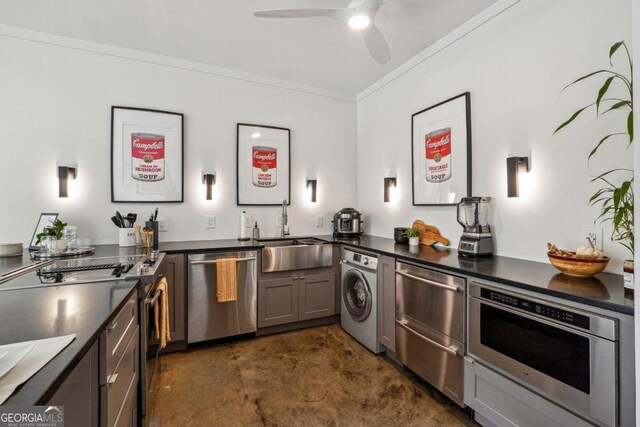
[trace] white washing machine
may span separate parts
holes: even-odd
[[[360,253],[351,249],[342,249],[341,289],[341,327],[354,338],[374,353],[380,353],[384,351],[384,347],[378,342],[377,335],[377,266],[378,260],[376,256]]]

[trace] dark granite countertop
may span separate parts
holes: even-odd
[[[333,243],[341,243],[408,261],[443,269],[455,273],[475,276],[479,278],[553,296],[564,299],[629,315],[634,315],[634,301],[624,297],[623,276],[609,273],[601,273],[592,278],[578,278],[564,275],[548,263],[531,261],[501,256],[476,259],[458,256],[457,250],[420,246],[417,252],[411,252],[409,245],[396,243],[393,239],[374,236],[364,236],[353,239],[336,238],[332,235],[319,235],[314,237]],[[234,238],[224,240],[213,240],[170,242],[161,242],[159,249],[167,253],[190,253],[226,250],[259,249],[264,246],[258,241],[239,241]],[[116,245],[98,245],[95,256],[108,256],[135,253],[139,249],[131,248],[120,248]],[[308,236],[287,236],[287,238],[299,238]]]
[[[438,268],[452,272],[476,277],[568,300],[625,314],[634,316],[634,301],[624,296],[623,276],[609,273],[601,273],[591,278],[578,278],[562,274],[550,264],[500,256],[481,258],[458,257],[457,250],[433,247],[422,246],[414,253],[407,244],[397,244],[393,239],[370,236],[363,236],[358,239],[337,239],[330,235],[316,237],[391,256],[395,258]]]
[[[51,396],[59,384],[76,365],[99,336],[99,332],[104,328],[136,288],[137,281],[114,281],[107,282],[0,291],[0,345],[72,334],[76,334],[76,338],[54,358],[26,382],[20,386],[4,404],[9,406],[42,404]]]

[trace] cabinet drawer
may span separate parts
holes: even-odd
[[[463,359],[464,347],[461,343],[439,332],[404,317],[396,320],[396,355],[403,364],[442,392],[459,405],[463,406]]]
[[[108,375],[106,383],[101,386],[101,414],[103,421],[101,425],[110,427],[116,425],[121,415],[126,418],[127,414],[122,415],[123,410],[127,410],[126,405],[128,403],[127,398],[130,393],[137,395],[138,372],[139,350],[139,329],[136,327],[133,334],[125,347],[123,356],[112,374]]]
[[[137,389],[137,380],[131,383],[123,404],[115,424],[116,427],[137,427],[137,406],[138,401],[137,396],[138,396]]]
[[[465,279],[404,263],[398,262],[396,272],[396,311],[408,316],[429,327],[439,331],[459,341],[463,341],[463,327],[465,295]]]
[[[101,384],[105,384],[107,376],[113,373],[124,353],[127,345],[135,331],[138,324],[138,304],[137,295],[135,292],[114,319],[107,327],[101,336],[101,367]]]
[[[519,426],[554,427],[586,427],[592,425],[551,402],[493,371],[487,368],[470,357],[465,357],[464,363],[465,403],[476,411],[476,420],[486,426],[508,427]]]

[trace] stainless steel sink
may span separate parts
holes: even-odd
[[[271,272],[297,270],[327,267],[332,266],[332,246],[323,240],[315,238],[295,238],[291,239],[264,239],[259,242],[265,246],[262,250],[262,272]]]

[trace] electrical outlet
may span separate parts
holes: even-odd
[[[277,216],[279,217],[276,217],[276,227],[282,227],[283,219],[281,216]]]
[[[587,244],[586,240],[590,238],[594,245],[597,250],[602,251],[603,249],[602,232],[602,228],[594,227],[588,227],[583,229],[583,233],[585,241],[581,242],[582,245]]]
[[[158,230],[161,232],[167,232],[168,230],[168,219],[165,217],[159,218],[161,217],[157,218],[158,224]]]
[[[206,218],[206,229],[214,229],[216,225],[216,216],[214,215],[207,215]]]
[[[253,221],[252,216],[247,214],[245,217],[245,228],[252,228],[253,224]]]
[[[323,216],[321,215],[317,215],[315,218],[315,226],[318,227],[322,227],[323,225]]]

